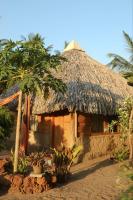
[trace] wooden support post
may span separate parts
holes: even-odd
[[[54,136],[55,138],[54,132],[55,128],[54,121],[54,115],[52,118],[52,128],[51,133],[52,131],[51,135],[52,133],[52,140],[51,143],[53,149],[54,147],[54,141],[55,143],[54,139],[55,140]]]
[[[22,100],[22,91],[20,91],[18,103],[18,112],[17,119],[16,134],[15,146],[14,161],[14,172],[17,172],[18,160],[19,146],[20,134],[21,120],[21,114]]]
[[[77,121],[77,112],[75,110],[74,115],[74,137],[76,140],[77,136],[77,124],[78,126]]]
[[[128,135],[129,147],[129,161],[133,166],[133,141],[132,128],[133,114],[133,106],[132,108],[129,119],[129,131]]]
[[[26,122],[27,128],[26,136],[25,147],[25,152],[27,155],[28,145],[29,134],[30,126],[30,97],[28,94],[27,101],[27,114],[26,112],[27,116],[27,124]]]

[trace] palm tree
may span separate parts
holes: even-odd
[[[123,31],[124,37],[126,41],[127,45],[127,49],[131,55],[130,54],[129,60],[127,60],[119,55],[111,53],[107,55],[112,58],[112,60],[109,64],[113,69],[116,68],[120,71],[125,78],[126,78],[129,85],[133,86],[133,40],[128,34]]]
[[[130,54],[129,60],[127,60],[124,58],[116,54],[109,54],[110,57],[113,58],[111,62],[108,64],[113,68],[117,68],[127,80],[128,84],[131,86],[133,86],[133,40],[128,34],[123,31],[124,36],[127,44],[127,49],[131,55]],[[132,125],[133,121],[133,105],[130,110],[129,117],[128,126],[128,130],[127,135],[128,133],[129,148],[130,152],[129,157],[130,164],[131,163],[133,164],[133,134],[133,129]]]
[[[15,154],[14,163],[14,172],[18,171],[17,170],[18,157],[19,141],[21,117],[22,94],[32,95],[36,95],[38,93],[44,94],[44,96],[47,96],[50,88],[57,92],[64,92],[66,88],[65,84],[59,79],[58,79],[52,75],[51,69],[57,70],[60,65],[63,58],[58,55],[52,55],[49,53],[50,47],[46,48],[44,43],[44,39],[38,34],[34,35],[30,34],[27,39],[25,37],[23,40],[14,42],[15,41],[9,40],[1,41],[0,44],[0,88],[2,91],[7,89],[15,85],[16,85],[20,91],[18,106],[18,114],[16,132]]]

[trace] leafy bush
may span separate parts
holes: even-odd
[[[132,185],[123,193],[122,194],[120,198],[120,200],[133,200],[133,185]],[[128,178],[130,178],[133,182],[133,173],[129,173],[131,174],[128,174]]]
[[[23,174],[25,174],[28,170],[28,164],[29,166],[28,158],[25,156],[21,157],[20,157],[18,161],[18,173]]]
[[[11,130],[13,125],[13,116],[10,111],[6,108],[4,107],[0,107],[0,150],[1,150],[5,148],[5,142],[8,137],[10,137]]]
[[[129,150],[127,146],[126,148],[124,145],[122,147],[114,150],[113,154],[113,158],[118,161],[120,162],[127,159],[129,154]]]
[[[67,177],[70,173],[70,168],[75,159],[82,149],[82,146],[80,145],[78,146],[74,145],[71,149],[69,148],[64,147],[66,146],[62,146],[62,149],[60,151],[55,149],[55,148],[51,150],[53,150],[54,158],[55,168],[55,172],[57,176],[58,182],[65,182],[67,178]]]
[[[133,200],[133,185],[129,187],[127,191],[123,193],[120,199],[121,200]]]
[[[133,98],[131,97],[127,97],[124,101],[122,105],[118,108],[117,112],[118,116],[118,122],[112,121],[110,127],[113,132],[113,128],[115,125],[116,122],[119,128],[119,132],[121,133],[121,140],[122,144],[121,148],[115,151],[114,156],[116,159],[117,160],[121,161],[127,158],[127,154],[129,157],[129,161],[131,166],[133,162],[133,145],[132,147],[133,133],[132,135],[133,131]],[[125,142],[128,142],[128,148],[127,150],[127,145],[125,145]]]
[[[18,173],[23,174],[27,173],[28,172],[28,168],[30,164],[28,156],[26,156],[20,152],[19,153],[18,162],[17,171]],[[12,148],[11,150],[11,154],[10,159],[12,163],[12,167],[13,166],[14,160],[14,152]]]

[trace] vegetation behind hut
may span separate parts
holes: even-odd
[[[6,108],[2,107],[0,107],[0,151],[6,147],[6,143],[5,143],[7,138],[10,137],[11,131],[12,131],[13,121],[13,116],[10,111]]]

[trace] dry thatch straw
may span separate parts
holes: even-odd
[[[32,112],[35,114],[50,113],[56,111],[67,109],[71,112],[75,111],[74,110],[86,113],[91,113],[107,115],[111,115],[115,114],[118,106],[125,97],[133,95],[133,89],[127,85],[127,81],[117,73],[116,73],[111,70],[106,66],[101,64],[90,57],[81,49],[79,47],[75,42],[71,42],[62,55],[68,60],[62,63],[61,67],[56,74],[56,77],[61,78],[67,85],[68,91],[63,95],[59,93],[57,94],[53,91],[50,92],[49,98],[46,101],[43,96],[36,96],[34,100]]]

